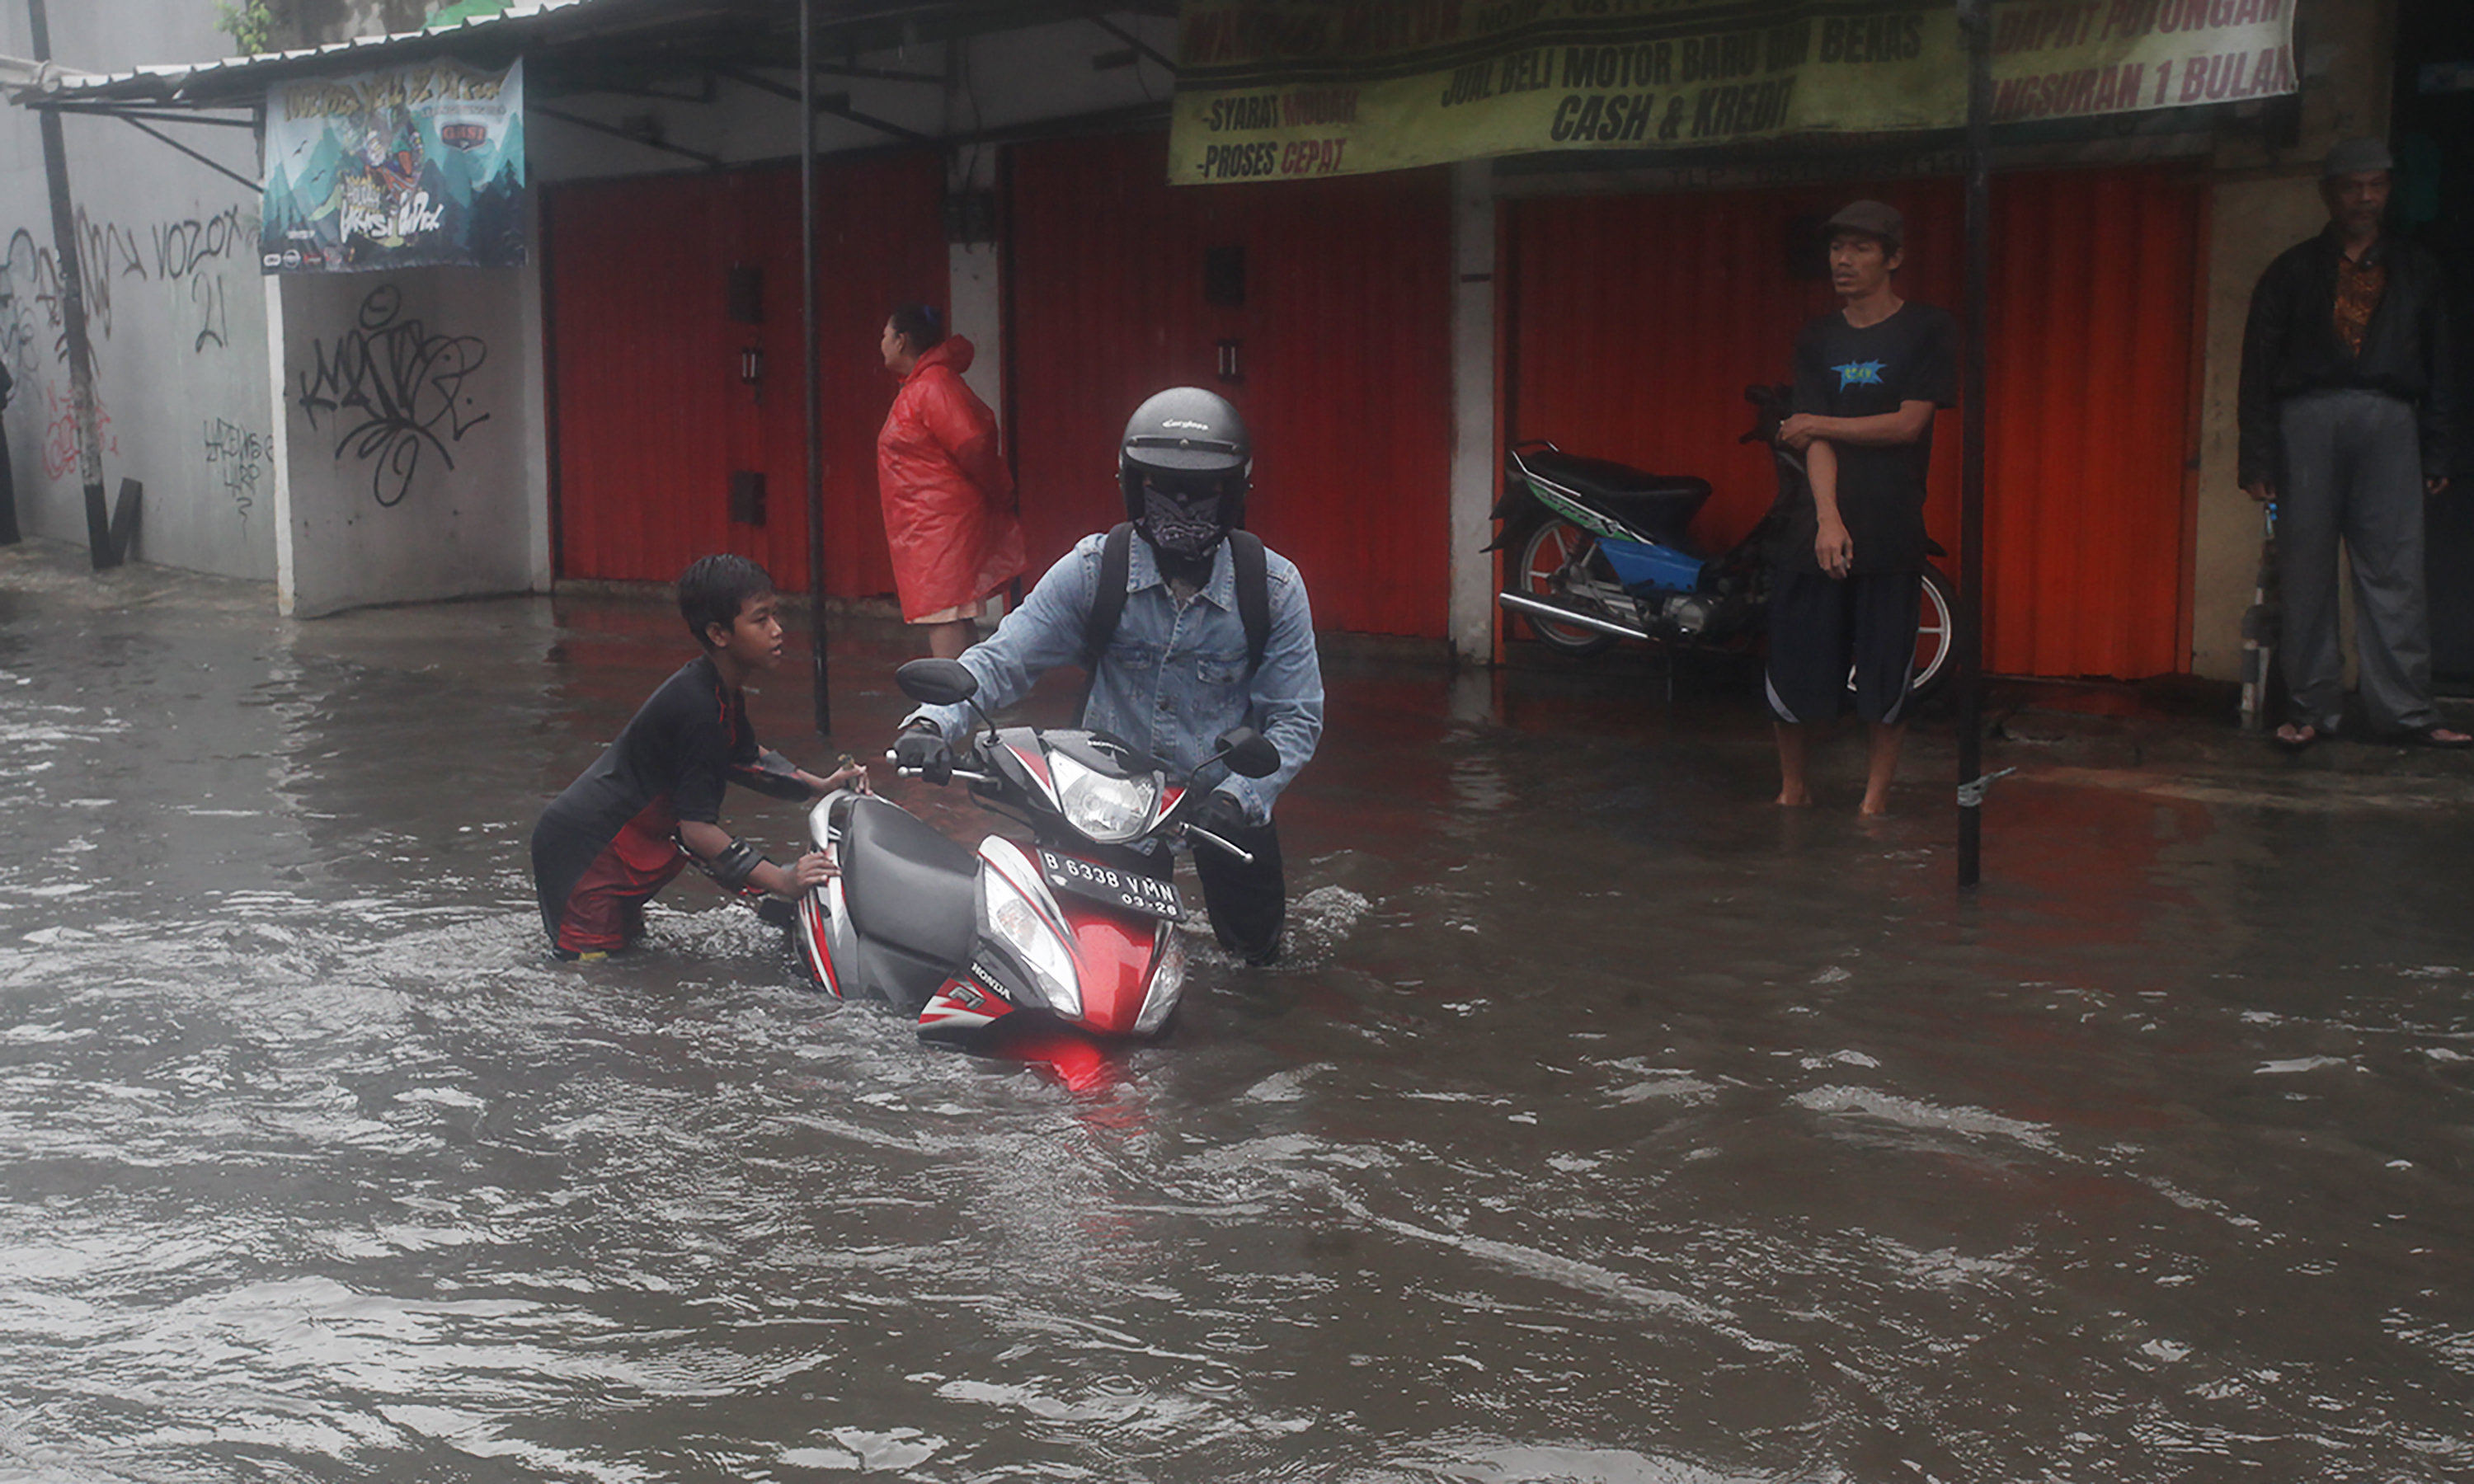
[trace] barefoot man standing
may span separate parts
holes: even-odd
[[[1927,537],[1923,515],[1935,410],[1955,403],[1957,336],[1952,316],[1935,307],[1903,300],[1893,283],[1904,253],[1904,220],[1898,211],[1879,202],[1858,201],[1828,222],[1830,272],[1843,307],[1807,323],[1796,347],[1793,413],[1781,426],[1781,442],[1805,453],[1808,489],[1792,508],[1776,552],[1766,687],[1782,769],[1781,805],[1808,806],[1807,745],[1812,728],[1834,721],[1847,706],[1852,666],[1855,708],[1868,725],[1869,757],[1863,815],[1884,814],[1907,719]]]

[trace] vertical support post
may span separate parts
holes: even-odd
[[[1451,165],[1454,281],[1451,323],[1453,443],[1449,493],[1449,559],[1448,630],[1456,661],[1464,666],[1492,663],[1496,652],[1495,557],[1485,549],[1492,538],[1492,512],[1504,476],[1497,441],[1497,213],[1491,161],[1477,158]]]
[[[1957,0],[1957,13],[1968,63],[1967,168],[1965,199],[1966,283],[1964,299],[1961,392],[1963,425],[1960,570],[1956,610],[1958,826],[1957,885],[1972,891],[1980,880],[1982,774],[1981,680],[1983,591],[1983,531],[1985,496],[1986,358],[1990,235],[1989,200],[1992,94],[1989,0]]]
[[[61,119],[57,109],[38,107],[37,114],[61,286],[61,309],[68,357],[91,566],[97,571],[118,565],[123,555],[115,547],[104,485],[101,440],[94,395],[92,360],[75,216],[68,179]],[[28,0],[32,47],[36,62],[50,60],[46,0]]]
[[[798,0],[801,68],[801,211],[803,349],[803,412],[806,439],[806,491],[813,723],[819,736],[831,735],[828,644],[825,606],[824,516],[820,405],[816,242],[814,0]]]

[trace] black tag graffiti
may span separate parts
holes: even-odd
[[[335,449],[338,460],[348,452],[372,463],[372,492],[378,506],[392,508],[405,499],[426,449],[453,468],[450,446],[492,415],[472,410],[473,399],[463,395],[467,380],[484,365],[489,350],[480,336],[431,335],[422,321],[401,319],[401,292],[394,285],[380,284],[363,299],[356,327],[328,343],[312,342],[313,364],[300,372],[300,403],[314,431],[321,412],[359,419],[342,430]]]

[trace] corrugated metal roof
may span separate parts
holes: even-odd
[[[311,48],[201,62],[155,64],[106,74],[80,73],[46,65],[33,84],[7,87],[13,101],[40,107],[235,107],[256,103],[271,83],[448,57],[497,66],[522,55],[581,48],[599,60],[649,64],[731,62],[740,65],[794,67],[798,0],[517,0],[501,12],[407,32],[358,37]],[[999,31],[1054,20],[1088,17],[1097,11],[1165,12],[1164,0],[1123,0],[1096,7],[1088,0],[819,0],[817,19],[819,53],[845,56],[900,45]]]
[[[517,0],[500,12],[405,32],[362,36],[314,47],[221,59],[212,61],[145,64],[121,72],[83,73],[49,67],[29,85],[10,87],[11,97],[22,101],[84,102],[144,101],[158,103],[188,101],[187,95],[201,88],[220,92],[219,84],[246,75],[257,85],[304,71],[328,71],[324,64],[338,59],[352,60],[382,53],[400,60],[407,42],[471,40],[478,34],[505,34],[551,12],[610,4],[612,0]]]

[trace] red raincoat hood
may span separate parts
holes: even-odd
[[[973,343],[965,336],[957,334],[949,336],[934,347],[922,353],[906,381],[915,378],[923,371],[936,366],[946,366],[958,375],[966,373],[974,363],[976,351]]]

